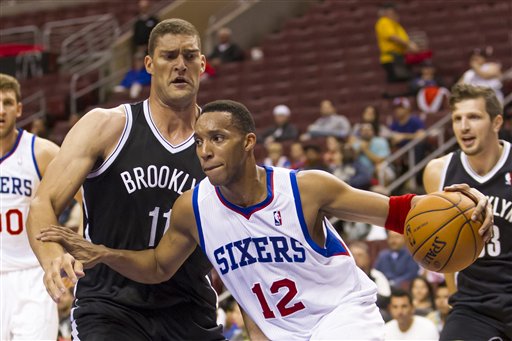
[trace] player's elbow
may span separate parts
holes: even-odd
[[[171,273],[164,268],[157,264],[155,271],[151,279],[151,283],[149,284],[158,284],[164,282],[168,280],[172,277],[173,273]]]

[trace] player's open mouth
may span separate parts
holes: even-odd
[[[178,77],[171,81],[171,84],[177,85],[184,84],[182,85],[188,84],[188,82],[185,77]]]
[[[464,145],[471,145],[476,139],[473,137],[462,137],[461,140]]]

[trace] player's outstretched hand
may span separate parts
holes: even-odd
[[[36,236],[37,239],[46,242],[54,242],[58,243],[78,261],[83,264],[84,268],[90,268],[99,263],[99,259],[101,252],[103,246],[94,244],[84,239],[82,236],[68,228],[54,225],[41,229],[40,234]]]
[[[477,221],[480,214],[485,218],[479,230],[479,234],[483,237],[483,240],[487,243],[492,238],[494,221],[493,220],[493,213],[492,206],[489,202],[488,198],[483,194],[479,191],[474,188],[472,188],[466,184],[456,184],[444,188],[445,191],[457,191],[462,192],[474,199],[477,204],[475,209],[471,218],[473,221]]]
[[[43,279],[47,291],[54,301],[58,303],[63,293],[76,283],[78,279],[84,276],[83,267],[81,263],[73,258],[69,253],[66,253],[52,260],[49,266],[45,268],[45,273]]]

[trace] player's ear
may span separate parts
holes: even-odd
[[[501,127],[503,124],[503,116],[501,115],[497,115],[494,119],[492,123],[493,125],[493,129],[497,134],[501,128]]]
[[[148,55],[146,55],[144,59],[144,62],[146,70],[149,74],[153,75],[152,68],[153,66],[152,57]]]
[[[201,73],[204,73],[206,68],[206,57],[203,55],[201,55]]]
[[[253,150],[256,144],[256,134],[252,133],[249,133],[246,135],[244,149],[247,151]]]
[[[17,111],[16,118],[18,118],[22,116],[22,114],[23,104],[20,102],[19,101],[17,107]]]

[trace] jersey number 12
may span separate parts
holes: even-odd
[[[281,288],[285,288],[289,290],[286,293],[276,305],[276,307],[282,317],[285,317],[305,308],[304,304],[300,301],[293,304],[291,302],[298,292],[295,282],[287,278],[273,282],[270,288],[270,293],[275,294],[279,292]],[[252,292],[256,295],[261,306],[263,314],[266,319],[275,318],[275,314],[270,307],[265,297],[260,283],[255,283],[252,288]]]

